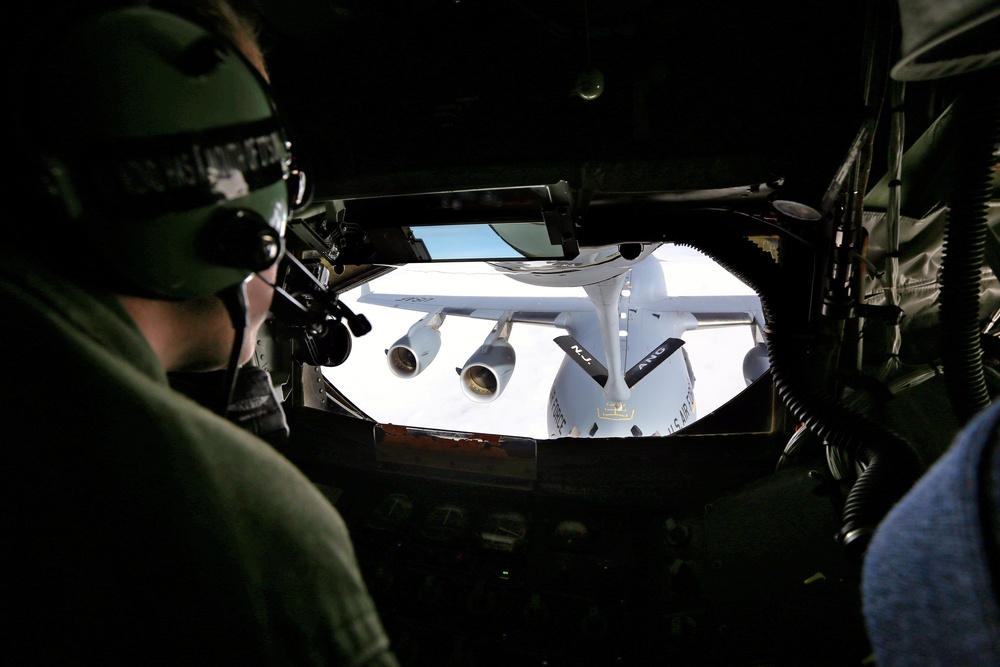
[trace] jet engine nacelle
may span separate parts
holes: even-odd
[[[484,345],[470,357],[460,372],[461,391],[471,400],[482,403],[490,402],[498,398],[505,388],[513,372],[516,362],[514,348],[504,340],[498,340],[489,345]]]
[[[746,353],[743,362],[743,373],[745,381],[748,386],[769,369],[770,363],[767,346],[764,342],[758,343]]]
[[[439,352],[441,345],[441,336],[438,330],[442,319],[437,315],[437,319],[425,318],[412,325],[407,334],[395,342],[386,352],[388,365],[392,373],[398,377],[408,379],[416,376],[429,366]]]

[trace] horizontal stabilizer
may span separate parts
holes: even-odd
[[[626,372],[625,377],[626,385],[631,388],[650,372],[684,345],[683,339],[673,338],[668,338],[663,343],[653,350]]]
[[[573,360],[595,380],[600,386],[604,387],[608,379],[608,370],[596,358],[596,357],[585,348],[570,335],[564,335],[553,339],[572,360]]]

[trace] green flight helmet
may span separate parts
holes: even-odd
[[[91,15],[76,21],[34,65],[30,124],[37,129],[33,141],[46,192],[68,225],[61,241],[73,263],[72,272],[119,291],[166,299],[185,299],[218,293],[273,265],[280,257],[289,207],[290,149],[263,77],[230,42],[200,25],[172,13],[147,7],[129,7]]]

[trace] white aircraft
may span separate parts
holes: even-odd
[[[748,326],[755,343],[744,359],[744,377],[748,385],[768,368],[760,301],[755,295],[669,297],[660,260],[652,255],[658,244],[644,245],[633,259],[624,258],[618,246],[600,248],[569,261],[510,261],[489,263],[497,270],[518,281],[541,286],[583,287],[587,297],[456,296],[374,293],[366,283],[358,302],[426,313],[386,351],[389,369],[400,378],[413,378],[427,368],[441,348],[440,328],[448,317],[460,316],[495,321],[494,329],[459,371],[461,392],[472,401],[487,403],[500,396],[515,369],[516,354],[508,339],[514,324],[549,326],[567,331],[553,340],[566,353],[549,392],[547,419],[549,437],[620,437],[671,434],[695,420],[694,376],[681,338],[685,332],[701,327]]]

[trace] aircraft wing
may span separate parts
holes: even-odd
[[[721,296],[688,296],[668,297],[645,306],[650,310],[660,312],[688,312],[697,320],[698,328],[707,328],[756,324],[764,325],[764,320],[759,300],[755,295],[723,295]]]
[[[496,321],[509,313],[511,323],[529,323],[563,327],[572,313],[593,313],[594,306],[590,299],[585,297],[525,297],[503,296],[461,296],[373,293],[367,283],[362,286],[362,293],[357,302],[426,313],[440,312],[445,315]]]

